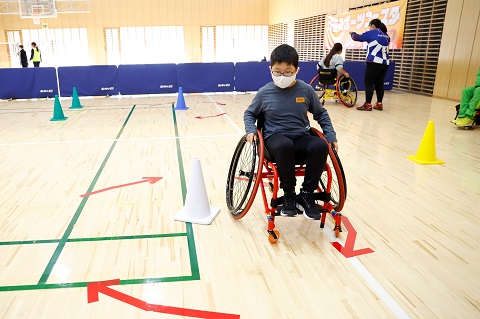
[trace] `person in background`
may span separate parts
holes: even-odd
[[[303,81],[295,78],[299,71],[298,64],[299,57],[297,51],[292,47],[283,43],[272,51],[270,59],[270,70],[273,81],[260,88],[249,106],[244,113],[244,120],[247,141],[252,144],[255,139],[257,128],[255,122],[260,118],[264,118],[263,133],[266,148],[276,163],[280,179],[280,187],[284,192],[284,204],[280,215],[292,217],[297,215],[299,207],[307,219],[320,219],[321,213],[315,199],[314,191],[317,189],[321,173],[324,169],[329,151],[329,143],[338,150],[336,134],[327,110],[322,106],[313,87]],[[300,159],[305,162],[305,174],[300,194],[296,195],[295,161]],[[310,123],[307,113],[313,114],[313,119],[318,122],[322,129],[325,139],[310,135]]]
[[[382,29],[387,30],[385,25],[378,19],[374,19],[370,21],[368,31],[360,35],[354,32],[350,33],[353,40],[361,42],[367,42],[367,46],[366,67],[364,80],[366,100],[364,104],[356,109],[358,110],[365,111],[372,111],[372,101],[374,88],[377,96],[377,102],[373,108],[377,110],[383,110],[384,85],[384,81],[390,61],[388,51],[388,47],[390,43],[390,38],[386,32],[382,32]]]
[[[28,60],[26,52],[23,45],[19,45],[20,50],[19,53],[20,58],[20,62],[23,68],[28,67]]]
[[[476,111],[475,111],[480,102],[480,67],[477,73],[475,85],[470,87],[466,87],[462,90],[462,94],[460,102],[459,114],[457,119],[450,121],[458,126],[469,126],[473,124],[473,119]]]
[[[40,66],[40,62],[42,62],[41,53],[40,49],[38,47],[35,42],[32,42],[31,45],[32,47],[30,60],[33,62],[35,68]]]
[[[344,62],[342,57],[341,55],[343,48],[342,44],[340,43],[335,43],[329,53],[318,62],[317,66],[317,70],[324,69],[337,69],[339,75],[343,73],[346,77],[350,77],[348,73],[345,70],[343,66]]]

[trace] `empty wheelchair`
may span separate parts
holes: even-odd
[[[356,105],[358,91],[357,86],[354,80],[343,75],[338,76],[336,69],[320,69],[317,75],[311,80],[310,84],[315,90],[323,105],[326,99],[335,99],[347,107],[352,107]]]
[[[240,140],[237,145],[231,161],[227,179],[226,192],[226,200],[229,211],[235,219],[240,219],[246,215],[253,203],[260,186],[267,220],[267,229],[270,243],[276,243],[281,235],[275,228],[275,217],[279,216],[283,203],[283,196],[278,197],[279,181],[277,168],[265,148],[262,133],[257,129],[257,141],[253,145],[247,142],[245,134]],[[319,208],[321,212],[320,227],[324,229],[326,215],[330,214],[335,221],[334,231],[337,238],[341,230],[341,211],[345,201],[347,193],[345,175],[339,158],[335,150],[329,145],[329,153],[325,167],[320,178],[315,199],[323,203]],[[305,176],[305,164],[297,163],[295,170],[295,176]],[[310,133],[324,139],[322,133],[312,127]],[[270,188],[271,196],[270,202],[267,198],[266,188]]]

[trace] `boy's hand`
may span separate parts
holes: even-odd
[[[332,142],[331,144],[332,148],[334,148],[336,151],[338,155],[339,152],[338,143],[336,142]]]
[[[246,138],[247,142],[250,142],[248,143],[253,144],[254,141],[256,141],[256,135],[254,133],[250,133],[248,134],[247,134]]]

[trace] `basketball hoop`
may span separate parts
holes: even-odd
[[[20,18],[28,18],[32,19],[35,25],[41,25],[40,19],[43,18],[43,19],[56,18],[57,16],[57,12],[55,6],[55,0],[43,0],[43,4],[38,4],[39,0],[22,0],[24,1],[19,1],[20,5]]]

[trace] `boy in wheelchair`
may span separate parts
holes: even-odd
[[[457,126],[464,127],[472,126],[476,119],[477,123],[480,119],[476,116],[477,111],[480,106],[480,67],[479,69],[476,78],[475,86],[471,87],[466,87],[463,89],[458,112],[458,116],[450,122],[457,125]]]
[[[253,143],[256,138],[255,134],[257,130],[255,123],[260,116],[264,119],[263,128],[263,134],[266,149],[273,158],[276,164],[280,180],[280,187],[284,192],[284,204],[280,215],[293,217],[297,215],[300,209],[306,218],[318,220],[322,216],[318,206],[315,201],[315,191],[318,186],[320,176],[325,166],[329,150],[329,146],[325,140],[309,134],[310,126],[307,112],[312,113],[315,120],[321,125],[325,139],[337,149],[336,134],[327,111],[321,104],[313,88],[302,80],[297,80],[295,75],[299,72],[298,63],[298,54],[294,48],[286,44],[282,44],[272,51],[270,59],[270,69],[273,81],[260,88],[244,114],[244,121],[248,142]],[[305,175],[301,190],[297,197],[295,190],[296,183],[295,170],[295,164],[300,161],[305,163]]]

